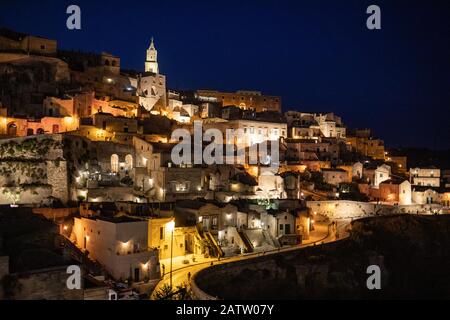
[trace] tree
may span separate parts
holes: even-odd
[[[155,299],[158,300],[192,300],[192,293],[188,284],[184,283],[175,288],[175,290],[173,290],[171,286],[167,284],[164,284],[159,290],[155,292]]]

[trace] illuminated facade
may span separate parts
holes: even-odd
[[[186,248],[186,238],[183,228],[176,228],[174,218],[151,218],[148,220],[149,226],[149,234],[148,239],[150,247],[158,249],[160,260],[167,259],[174,257],[183,256],[187,253]]]
[[[197,90],[196,93],[198,99],[207,102],[216,101],[222,103],[222,106],[236,106],[245,110],[253,110],[257,112],[270,111],[281,112],[281,97],[277,96],[272,96],[262,95],[262,93],[258,91],[246,91],[242,90],[234,92],[223,92],[211,90]]]
[[[288,125],[291,130],[290,134],[292,138],[311,139],[316,139],[320,137],[335,138],[346,138],[346,129],[342,122],[341,118],[332,113],[313,113],[294,111],[287,111],[285,115]]]
[[[79,128],[79,120],[77,117],[46,117],[36,120],[32,120],[20,118],[0,117],[0,134],[10,138],[15,137],[21,137],[46,134],[53,134],[76,130]]]
[[[412,192],[411,185],[408,180],[402,180],[404,181],[389,179],[384,181],[379,184],[379,197],[380,201],[402,205],[410,205],[412,202]]]
[[[157,74],[159,73],[159,68],[157,60],[157,51],[154,44],[153,38],[152,37],[151,42],[149,47],[147,50],[146,55],[145,68],[145,72],[149,72]]]
[[[278,141],[279,139],[283,139],[287,137],[287,127],[286,123],[269,122],[243,119],[244,120],[237,120],[223,121],[211,123],[206,122],[202,125],[204,129],[215,128],[221,131],[225,140],[225,143],[237,145],[242,147],[246,147],[266,141]],[[235,133],[239,130],[240,134],[229,135],[226,138],[226,130],[228,129]]]
[[[138,282],[150,279],[159,278],[158,255],[158,251],[154,248],[148,246],[148,220],[139,220],[126,217],[108,218],[74,218],[74,223],[71,238],[76,245],[82,250],[89,252],[89,258],[96,260],[101,263],[112,276],[117,280],[130,280],[134,282]]]
[[[430,167],[428,168],[411,168],[409,174],[410,172],[410,178],[412,185],[423,186],[434,187],[438,187],[440,186],[440,182],[441,170],[435,167]]]

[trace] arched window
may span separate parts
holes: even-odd
[[[112,156],[111,154],[111,171],[117,173],[119,170],[119,158],[117,154],[113,154]]]
[[[109,60],[105,60],[105,66],[110,66],[110,64]]]
[[[38,128],[36,132],[36,134],[40,135],[45,133],[43,128]]]
[[[9,136],[16,136],[17,134],[17,125],[14,123],[10,123],[7,128],[7,132]]]
[[[32,128],[28,128],[27,131],[27,136],[30,136],[34,134],[34,132]]]
[[[114,59],[111,64],[113,65],[111,66],[116,66],[116,61]]]
[[[133,167],[133,158],[131,154],[127,154],[125,158],[126,170],[131,170]]]

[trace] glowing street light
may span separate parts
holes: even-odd
[[[170,256],[171,254],[170,263],[170,288],[172,288],[172,274],[173,256],[173,243],[174,233],[175,221],[173,220],[166,224],[166,227],[169,232],[171,232],[171,251]]]
[[[174,220],[171,221],[166,224],[166,227],[169,232],[173,232],[175,224]]]

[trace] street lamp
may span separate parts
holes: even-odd
[[[169,232],[171,232],[171,245],[170,264],[170,288],[172,288],[172,271],[173,253],[173,243],[174,233],[175,221],[173,220],[166,224],[166,227]]]

